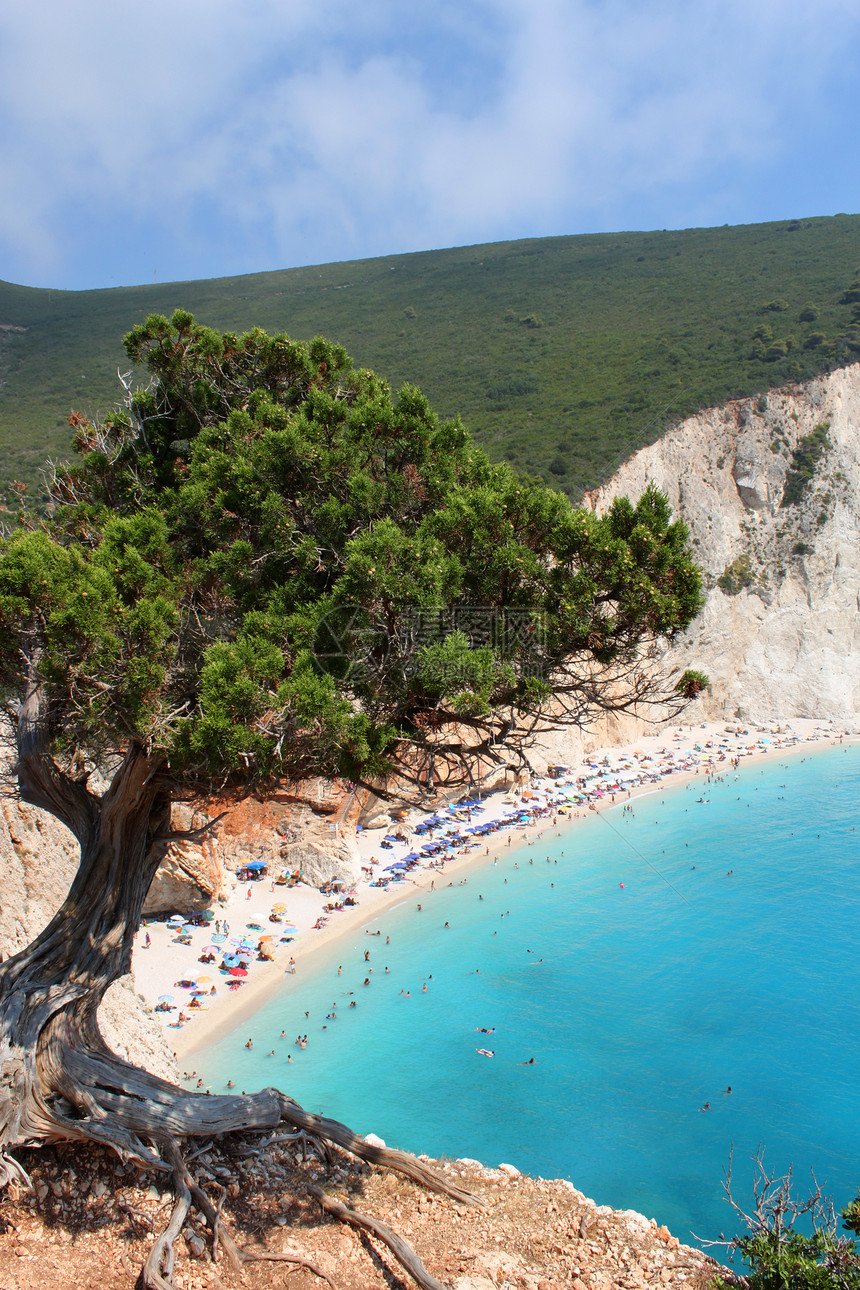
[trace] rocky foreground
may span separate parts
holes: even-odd
[[[641,1215],[597,1206],[566,1182],[530,1179],[508,1165],[492,1171],[472,1161],[441,1161],[438,1168],[487,1201],[487,1208],[467,1207],[417,1189],[412,1183],[333,1151],[325,1162],[296,1143],[270,1143],[258,1135],[204,1151],[190,1165],[215,1204],[223,1194],[223,1222],[244,1250],[258,1254],[292,1254],[301,1262],[254,1262],[235,1273],[222,1252],[213,1264],[210,1232],[187,1225],[177,1245],[176,1290],[252,1290],[287,1285],[296,1290],[330,1284],[341,1290],[385,1290],[413,1284],[379,1241],[324,1215],[308,1190],[311,1185],[405,1236],[432,1275],[453,1290],[598,1290],[653,1286],[703,1290],[720,1270],[714,1262]],[[22,1159],[32,1178],[34,1193],[11,1189],[0,1197],[0,1287],[4,1290],[45,1290],[74,1285],[79,1290],[131,1290],[154,1239],[168,1224],[173,1199],[163,1179],[136,1170],[99,1151],[66,1148]]]

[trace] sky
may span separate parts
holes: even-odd
[[[415,0],[150,0],[144,6],[106,0],[10,0],[0,11],[0,279],[30,286],[76,289],[214,277],[451,246],[570,233],[723,225],[860,211],[860,4],[855,0]]]

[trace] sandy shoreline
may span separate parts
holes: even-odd
[[[255,941],[263,933],[246,930],[247,922],[255,922],[277,937],[278,926],[267,921],[274,905],[284,905],[298,931],[288,944],[277,944],[277,959],[271,963],[253,962],[240,989],[229,991],[216,964],[204,965],[197,960],[210,941],[214,925],[193,930],[191,945],[180,945],[166,923],[150,923],[136,937],[132,969],[136,989],[153,1008],[162,997],[170,994],[190,1020],[180,1028],[167,1024],[165,1034],[180,1066],[194,1053],[220,1039],[257,1010],[280,989],[292,958],[297,976],[310,975],[319,953],[378,919],[383,913],[433,884],[446,887],[454,874],[479,867],[501,851],[518,848],[552,827],[554,832],[613,804],[701,778],[729,770],[736,755],[743,765],[858,739],[850,728],[798,718],[781,726],[738,727],[747,734],[727,734],[726,722],[713,722],[693,727],[668,727],[658,734],[643,736],[632,746],[599,749],[571,771],[570,780],[584,775],[647,774],[655,778],[640,784],[631,781],[587,805],[559,808],[527,825],[508,825],[482,839],[473,850],[452,854],[441,870],[424,863],[388,888],[372,887],[365,873],[354,889],[358,904],[330,914],[328,923],[318,930],[313,927],[330,898],[311,887],[281,888],[266,879],[252,885],[238,884],[226,901],[212,909],[220,925],[226,919],[232,936],[246,935]],[[385,867],[406,851],[402,844],[389,851],[379,849],[385,831],[373,830],[358,835],[363,866],[373,857]],[[501,792],[488,796],[473,822],[482,824],[501,819],[512,808],[510,797]],[[200,996],[201,1008],[189,1009],[190,995],[175,983],[203,976],[202,989],[217,988],[214,996]],[[525,806],[550,801],[555,784],[537,781],[537,797]],[[569,780],[557,791],[571,793]],[[176,1011],[157,1015],[176,1018]],[[660,749],[668,754],[661,764]]]

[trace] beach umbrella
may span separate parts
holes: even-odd
[[[224,956],[223,963],[228,968],[238,966],[241,964],[241,960],[235,955]]]
[[[225,943],[227,939],[227,935],[222,933],[218,933],[212,936],[212,942],[216,945],[221,945]]]
[[[202,951],[203,954],[216,954],[219,952],[219,948],[216,944],[211,944],[204,947]]]
[[[171,994],[166,994],[158,997],[158,1002],[173,1002],[175,997]]]
[[[248,974],[247,968],[237,966],[230,969],[230,975],[237,978],[242,978],[247,976]]]
[[[201,975],[196,978],[198,985],[203,984],[212,984],[213,980],[212,976],[205,975]]]
[[[282,903],[273,905],[273,912],[285,912],[287,908],[286,904]]]
[[[260,860],[254,860],[242,865],[246,870],[257,871],[264,869],[266,866],[264,862]]]

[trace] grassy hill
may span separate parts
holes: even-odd
[[[258,325],[305,339],[320,332],[344,344],[358,365],[376,368],[396,387],[408,379],[419,384],[442,415],[458,412],[493,456],[506,458],[575,495],[607,478],[619,462],[690,411],[853,361],[860,355],[860,237],[860,215],[840,215],[778,223],[674,232],[601,234],[537,239],[388,257],[230,278],[84,292],[61,292],[0,283],[0,488],[14,478],[35,482],[43,459],[68,452],[68,411],[105,412],[118,397],[117,366],[126,366],[120,337],[149,314],[187,308],[208,325],[239,331]]]

